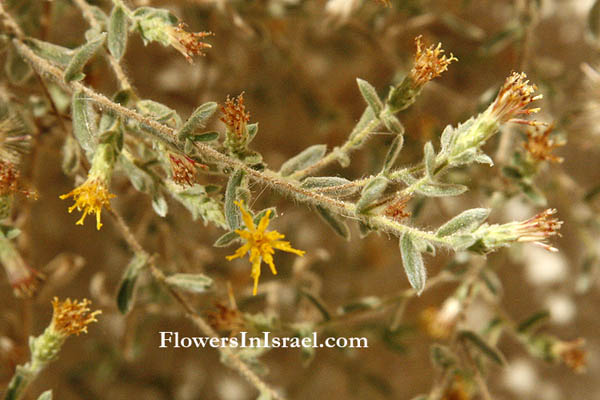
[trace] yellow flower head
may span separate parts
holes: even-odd
[[[97,322],[96,315],[101,314],[100,310],[95,311],[90,313],[90,309],[88,306],[92,303],[88,299],[84,299],[80,303],[77,299],[73,301],[69,298],[62,302],[56,297],[52,300],[53,312],[52,321],[50,327],[53,331],[64,336],[83,333],[87,333],[87,326],[92,322]]]
[[[229,260],[242,257],[249,252],[249,260],[252,264],[251,276],[254,280],[253,296],[257,294],[258,281],[261,273],[261,262],[263,261],[268,264],[273,274],[277,274],[272,255],[276,249],[296,254],[300,256],[304,255],[305,251],[294,249],[288,241],[281,241],[286,236],[276,231],[265,231],[269,223],[271,210],[268,210],[256,226],[251,215],[245,208],[242,201],[234,202],[239,207],[242,214],[243,221],[247,229],[234,231],[247,242],[244,245],[236,250],[235,254],[225,257]]]
[[[70,214],[75,208],[79,211],[83,211],[83,216],[75,223],[82,226],[86,216],[89,214],[96,213],[96,226],[99,231],[102,225],[101,220],[101,212],[103,206],[110,210],[110,199],[116,197],[114,194],[109,193],[107,188],[103,181],[98,179],[88,178],[83,184],[72,191],[66,194],[60,196],[60,199],[66,199],[70,197],[73,197],[75,204],[68,209]]]

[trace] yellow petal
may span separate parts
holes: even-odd
[[[263,254],[263,259],[269,266],[273,275],[277,275],[277,271],[273,262],[273,258],[271,254],[265,254],[264,256]]]
[[[226,259],[230,261],[236,258],[240,258],[242,257],[250,250],[251,246],[249,243],[244,244],[244,245],[237,249],[233,255],[226,256]]]
[[[241,212],[244,223],[249,230],[254,231],[256,228],[254,224],[252,216],[249,213],[245,208],[242,200],[238,201],[235,201],[234,204],[236,204],[239,208]]]
[[[302,257],[305,253],[305,251],[300,250],[292,248],[290,243],[286,241],[277,241],[272,243],[272,247],[276,248],[276,249],[296,254]]]
[[[261,232],[264,232],[268,225],[270,221],[270,218],[271,210],[267,210],[266,214],[262,217],[259,223],[257,230]]]

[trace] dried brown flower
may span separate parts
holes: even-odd
[[[565,141],[555,141],[550,135],[554,128],[553,123],[541,133],[536,129],[528,131],[526,133],[528,137],[528,141],[522,144],[530,156],[537,161],[548,161],[556,163],[562,163],[564,158],[552,154],[553,149],[565,145]]]
[[[62,302],[56,297],[52,300],[53,312],[53,316],[50,328],[57,333],[66,336],[83,333],[87,333],[87,325],[93,322],[97,322],[95,317],[102,312],[99,310],[91,312],[89,306],[92,302],[88,299],[84,299],[80,302],[69,298]]]
[[[239,140],[243,139],[246,134],[246,126],[250,118],[250,113],[246,111],[244,104],[243,92],[234,99],[231,99],[228,95],[224,105],[220,105],[220,109],[224,115],[220,120],[228,127],[230,131],[234,133]]]
[[[169,38],[169,43],[186,58],[188,62],[193,63],[192,56],[199,55],[206,55],[202,50],[213,47],[211,45],[200,41],[204,38],[212,35],[212,32],[204,32],[190,33],[185,30],[185,24],[181,23],[176,26],[168,26],[166,30]]]
[[[414,65],[411,71],[412,82],[418,87],[422,86],[431,80],[439,76],[447,70],[448,66],[454,61],[458,61],[458,59],[451,54],[448,58],[444,53],[444,51],[441,47],[441,42],[437,46],[431,45],[426,48],[422,41],[422,35],[420,35],[415,38],[417,48],[414,61]]]
[[[521,73],[513,72],[506,80],[499,92],[491,107],[492,114],[501,124],[509,121],[534,126],[542,124],[537,121],[532,121],[516,118],[521,115],[530,115],[538,112],[541,108],[527,108],[530,103],[543,98],[542,94],[534,95],[538,86],[530,84],[525,73]]]

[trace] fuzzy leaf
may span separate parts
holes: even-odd
[[[120,60],[124,53],[126,48],[128,33],[128,18],[125,12],[121,6],[115,6],[111,13],[108,28],[108,47],[111,54],[118,60]]]
[[[82,80],[85,76],[82,71],[85,66],[103,44],[106,38],[106,33],[102,33],[94,39],[90,41],[76,50],[67,67],[64,72],[64,79],[66,83],[76,80]]]
[[[377,119],[371,107],[367,107],[364,111],[359,121],[355,126],[349,136],[349,140],[353,139],[358,135],[362,133],[367,127],[370,124]]]
[[[483,208],[476,208],[474,209],[467,210],[456,216],[439,228],[436,233],[436,236],[443,237],[455,234],[470,233],[479,227],[487,218],[491,210]]]
[[[411,285],[417,292],[419,296],[425,288],[427,273],[423,261],[422,256],[414,242],[411,234],[407,232],[403,234],[400,240],[400,247],[403,264],[406,274]]]
[[[435,174],[436,163],[435,160],[435,152],[433,146],[431,142],[427,142],[424,147],[424,157],[426,173],[429,177],[433,177]]]
[[[383,108],[383,104],[380,99],[377,93],[375,88],[368,82],[357,77],[357,83],[360,91],[363,97],[368,105],[373,111],[375,115],[379,115]]]
[[[323,144],[317,144],[309,147],[297,155],[293,157],[288,160],[281,166],[280,173],[283,176],[288,176],[292,174],[297,171],[307,168],[321,160],[325,154],[327,146]]]
[[[526,334],[524,333],[532,332],[536,327],[545,322],[550,318],[550,313],[546,310],[542,310],[544,311],[539,311],[527,318],[519,324],[517,329],[519,333]]]
[[[496,363],[500,365],[505,365],[506,362],[501,352],[497,349],[488,344],[483,338],[474,332],[468,330],[464,330],[459,332],[458,337],[463,340],[467,341],[474,345],[480,352]]]
[[[212,131],[210,132],[206,132],[201,134],[195,135],[190,136],[189,139],[193,142],[206,142],[213,141],[219,138],[219,133],[217,132]]]
[[[469,189],[463,185],[453,184],[449,184],[434,182],[428,182],[420,185],[416,188],[416,192],[426,196],[433,197],[439,197],[454,196],[459,195],[463,193]]]
[[[152,201],[152,207],[156,214],[163,218],[167,216],[168,210],[168,204],[166,200],[162,194],[157,193],[153,196]]]
[[[73,94],[72,101],[72,119],[73,133],[80,145],[84,150],[86,155],[90,161],[96,146],[95,132],[96,128],[93,119],[93,112],[85,94],[82,91],[78,91]]]
[[[239,238],[239,236],[237,233],[232,231],[233,232],[228,232],[218,238],[213,245],[215,247],[224,247],[228,246]]]
[[[213,284],[213,280],[207,276],[203,274],[180,273],[176,273],[167,277],[165,281],[168,285],[173,286],[185,291],[195,293],[202,293],[207,291]]]
[[[327,209],[320,206],[316,206],[317,211],[324,221],[328,223],[331,228],[339,235],[348,241],[350,238],[350,231],[345,221],[333,214]]]
[[[400,135],[404,135],[405,129],[403,125],[397,117],[393,114],[385,112],[381,114],[381,120],[387,129],[391,132]]]
[[[132,308],[136,282],[139,273],[146,264],[148,260],[146,256],[141,256],[135,255],[128,265],[125,271],[117,293],[117,304],[119,311],[123,314],[127,314]]]
[[[39,395],[41,396],[39,396],[37,399],[38,400],[52,400],[53,396],[52,394],[52,390],[48,390]]]
[[[361,197],[356,204],[356,209],[358,213],[365,213],[374,202],[378,200],[385,191],[389,183],[388,179],[382,176],[377,176],[368,183],[366,184],[361,193]]]
[[[241,213],[238,207],[234,202],[238,199],[237,190],[242,184],[245,173],[243,170],[236,170],[231,176],[226,187],[225,198],[225,217],[228,225],[231,230],[234,230],[239,228],[241,224]]]
[[[30,38],[25,41],[29,48],[35,52],[39,56],[61,67],[65,68],[70,62],[74,54],[74,50],[43,41],[32,38]]]
[[[192,135],[196,129],[200,129],[205,127],[207,123],[209,118],[213,115],[217,108],[217,102],[208,102],[199,106],[192,114],[179,130],[177,133],[178,138],[183,139],[188,137]]]
[[[397,159],[403,147],[404,139],[404,135],[397,135],[392,142],[389,148],[384,161],[383,172],[385,173],[389,171],[393,166]]]
[[[344,187],[344,186],[353,183],[345,178],[337,177],[309,177],[302,181],[301,187],[307,189],[311,189],[316,190],[321,189],[328,188],[327,193],[333,193],[339,196],[344,196],[352,194],[356,192],[358,188],[356,186],[352,186]]]

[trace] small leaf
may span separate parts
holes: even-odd
[[[314,189],[312,190],[326,189],[327,193],[331,193],[340,196],[347,196],[353,194],[358,190],[358,186],[354,185],[346,186],[352,183],[350,180],[339,177],[309,177],[302,181],[300,186],[305,189]]]
[[[440,367],[443,371],[457,364],[457,358],[453,351],[447,346],[437,344],[433,344],[430,349],[430,353],[433,364]]]
[[[489,166],[493,166],[494,164],[493,160],[487,155],[482,153],[476,156],[474,160],[475,162],[483,164],[488,164]]]
[[[257,226],[261,220],[270,210],[269,221],[277,217],[276,207],[269,207],[269,208],[261,210],[261,211],[255,214],[253,218],[253,221]]]
[[[596,0],[590,10],[588,17],[588,29],[592,38],[597,42],[600,41],[600,0]]]
[[[128,265],[125,271],[117,293],[117,305],[119,310],[122,314],[126,314],[131,310],[133,303],[133,299],[135,290],[135,286],[139,273],[146,264],[148,260],[147,256],[135,255]]]
[[[392,142],[389,148],[384,161],[383,172],[386,173],[392,168],[398,157],[403,147],[404,139],[404,135],[397,135]]]
[[[210,131],[212,132],[208,132],[197,135],[193,135],[188,138],[193,142],[206,142],[213,141],[219,138],[219,134],[218,132]]]
[[[36,399],[39,400],[52,400],[53,396],[52,395],[52,390],[48,390],[44,392]]]
[[[432,177],[435,175],[436,162],[435,159],[435,152],[433,146],[431,142],[427,142],[424,147],[424,155],[425,167],[427,176]]]
[[[436,233],[436,236],[443,237],[455,234],[469,233],[472,232],[480,226],[487,218],[491,210],[483,208],[476,208],[474,209],[466,210],[441,226]]]
[[[430,197],[439,197],[454,196],[459,195],[463,193],[469,189],[463,185],[453,184],[449,184],[434,182],[428,182],[420,185],[414,190],[421,194]]]
[[[32,38],[28,38],[25,42],[30,49],[39,56],[61,67],[65,68],[70,62],[74,54],[74,50],[43,41]]]
[[[355,126],[349,136],[349,141],[351,141],[358,135],[362,134],[365,129],[377,119],[371,107],[367,107],[364,111],[359,121]]]
[[[188,137],[193,134],[196,129],[200,129],[205,127],[207,123],[209,118],[213,115],[217,108],[217,102],[208,102],[199,106],[192,114],[179,130],[177,134],[178,138],[183,139]]]
[[[403,125],[400,121],[394,114],[385,112],[381,114],[381,120],[385,126],[389,131],[398,135],[404,135],[405,129]]]
[[[241,213],[238,207],[234,202],[238,200],[237,189],[241,186],[245,173],[243,170],[236,170],[231,176],[226,187],[225,198],[225,217],[230,229],[234,230],[239,228],[241,224]]]
[[[96,147],[95,134],[96,127],[93,118],[93,111],[85,94],[81,91],[77,91],[73,94],[72,101],[72,118],[73,134],[85,152],[87,157],[91,160]]]
[[[213,280],[207,276],[203,274],[177,273],[178,274],[171,275],[166,278],[165,281],[168,285],[173,286],[185,291],[195,293],[202,293],[207,291],[213,284]]]
[[[532,332],[536,327],[545,322],[550,318],[550,313],[546,310],[542,310],[544,311],[539,311],[527,318],[519,324],[517,329],[519,333],[526,334],[524,333]]]
[[[115,6],[111,13],[108,28],[108,47],[111,54],[118,60],[120,60],[124,53],[126,48],[128,33],[128,19],[125,12],[121,6]]]
[[[162,194],[157,193],[152,199],[152,207],[156,214],[163,218],[167,216],[168,210],[168,204],[166,200]]]
[[[224,247],[228,246],[238,239],[239,239],[239,235],[235,232],[231,231],[233,232],[228,232],[218,238],[213,245],[215,247]]]
[[[348,241],[350,238],[350,231],[345,221],[333,214],[327,209],[320,206],[316,206],[317,211],[324,221],[328,223],[331,228],[339,235]]]
[[[421,294],[425,287],[427,272],[424,266],[422,256],[414,242],[411,234],[407,232],[403,234],[400,240],[400,247],[403,264],[406,274],[411,285],[417,292],[418,296]]]
[[[389,183],[389,181],[386,177],[382,176],[378,176],[373,178],[370,182],[366,184],[361,193],[361,197],[356,204],[356,208],[357,212],[362,214],[368,211],[369,207],[380,198],[385,191]]]
[[[256,135],[258,131],[258,122],[254,122],[256,123],[249,124],[247,125],[248,143],[252,141]]]
[[[366,102],[373,111],[375,115],[379,115],[383,108],[383,104],[380,99],[377,93],[375,88],[368,82],[357,77],[357,83],[360,91],[362,95]]]
[[[468,341],[476,347],[483,354],[496,363],[500,365],[505,365],[506,363],[504,357],[500,351],[494,347],[490,345],[479,335],[472,331],[467,330],[463,330],[459,332],[458,337],[462,340]]]
[[[82,71],[85,66],[103,44],[106,38],[106,33],[101,33],[98,37],[82,46],[77,50],[75,52],[67,67],[64,72],[64,79],[66,83],[76,80],[82,80],[85,76]]]
[[[327,146],[323,144],[317,144],[309,147],[297,155],[291,158],[284,163],[279,171],[282,176],[289,176],[295,172],[309,167],[321,160],[325,154]]]

